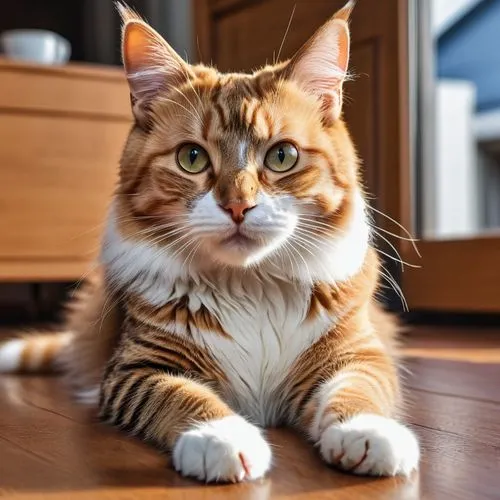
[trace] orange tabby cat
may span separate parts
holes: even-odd
[[[1,371],[34,370],[60,364],[81,398],[99,397],[100,414],[104,420],[172,452],[174,467],[183,474],[208,481],[239,481],[263,476],[271,465],[271,449],[258,426],[289,424],[304,432],[318,447],[324,461],[356,474],[385,475],[408,474],[418,465],[418,440],[396,419],[400,395],[394,344],[395,324],[374,300],[380,266],[371,242],[355,150],[341,116],[342,86],[348,67],[350,2],[322,27],[289,61],[248,74],[222,74],[212,67],[187,65],[152,28],[123,6],[123,58],[130,89],[135,120],[122,157],[119,183],[108,219],[101,257],[101,268],[89,282],[71,311],[66,333],[11,340],[0,348]]]

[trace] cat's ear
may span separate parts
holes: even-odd
[[[346,77],[349,59],[350,39],[348,21],[355,2],[351,0],[321,27],[316,32],[299,50],[290,61],[287,69],[288,77],[296,81],[305,91],[318,96],[322,101],[322,109],[331,120],[340,117],[342,106],[342,86]]]
[[[123,22],[122,33],[122,58],[132,98],[134,115],[138,118],[143,115],[148,105],[161,89],[166,89],[177,86],[188,79],[191,75],[190,67],[159,34],[133,11],[121,3],[117,3],[117,7]]]

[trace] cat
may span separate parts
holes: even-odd
[[[181,474],[207,481],[235,482],[263,477],[272,465],[272,453],[261,426],[293,425],[316,445],[326,463],[359,475],[409,475],[419,464],[419,444],[413,433],[396,419],[402,402],[398,373],[396,321],[375,301],[380,263],[373,247],[356,152],[342,117],[342,86],[347,74],[349,54],[349,18],[354,2],[350,2],[321,27],[291,59],[253,72],[224,74],[209,66],[187,64],[148,24],[126,6],[118,6],[123,20],[123,60],[130,91],[134,122],[121,159],[119,181],[108,217],[99,264],[71,306],[65,332],[9,340],[0,347],[0,371],[7,372],[61,368],[81,399],[91,402],[97,397],[101,419],[172,453],[172,464]]]

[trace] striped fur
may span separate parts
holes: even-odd
[[[271,450],[258,426],[288,424],[296,427],[316,443],[325,461],[353,473],[380,475],[409,474],[418,463],[418,444],[412,433],[396,420],[401,398],[397,370],[396,322],[375,302],[380,266],[371,242],[355,150],[341,116],[342,85],[347,67],[349,44],[347,20],[353,4],[349,2],[289,61],[248,74],[222,74],[210,67],[186,65],[154,30],[124,7],[124,65],[130,84],[135,121],[121,159],[120,179],[109,214],[101,255],[101,268],[83,291],[71,310],[66,334],[11,341],[0,347],[0,370],[13,372],[62,365],[67,379],[85,400],[98,394],[101,419],[172,453],[173,464],[182,474],[208,481],[237,481],[263,476],[271,465]],[[289,171],[281,173],[267,168],[266,152],[285,141],[298,150],[297,162]],[[185,172],[178,163],[178,149],[189,142],[204,148],[211,162],[198,173]],[[234,204],[247,207],[237,222],[227,213]]]

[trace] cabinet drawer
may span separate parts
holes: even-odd
[[[122,71],[108,68],[98,69],[87,69],[74,64],[67,67],[55,68],[50,67],[8,64],[0,60],[0,109],[15,110],[25,110],[61,114],[87,114],[103,117],[123,119],[130,119],[129,100],[129,90]]]
[[[97,249],[105,214],[117,176],[119,158],[129,127],[127,123],[88,119],[2,114],[0,118],[0,135],[2,144],[0,153],[0,259],[90,259]]]

